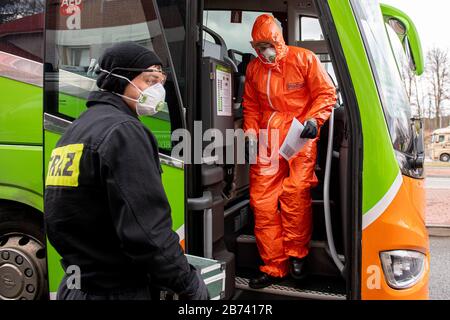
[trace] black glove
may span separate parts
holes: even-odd
[[[191,265],[191,271],[195,273],[192,283],[190,284],[188,289],[179,295],[181,300],[206,300],[210,299],[209,293],[206,285],[204,281],[201,276],[200,271]]]
[[[258,142],[256,139],[250,138],[246,138],[245,141],[245,157],[246,163],[248,163],[252,164],[256,163],[256,157],[258,153]]]
[[[315,119],[308,119],[305,123],[304,128],[300,136],[302,138],[304,138],[313,139],[317,137],[318,131],[317,123]]]

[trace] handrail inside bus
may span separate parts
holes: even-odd
[[[329,127],[328,140],[326,160],[325,173],[323,194],[324,204],[324,210],[327,241],[329,249],[329,253],[335,264],[341,273],[344,268],[344,266],[339,257],[336,250],[334,242],[331,220],[330,200],[329,195],[330,184],[331,166],[331,162],[333,154],[333,149],[334,123],[334,107],[333,107],[329,121]]]

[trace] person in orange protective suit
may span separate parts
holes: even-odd
[[[310,189],[318,184],[314,171],[316,160],[316,145],[320,127],[329,117],[336,102],[336,90],[328,75],[315,54],[306,49],[286,45],[281,32],[273,17],[264,13],[256,19],[252,31],[252,44],[259,57],[252,60],[247,69],[244,99],[244,132],[253,139],[261,138],[260,129],[267,129],[267,141],[264,147],[260,140],[258,144],[260,150],[255,163],[250,166],[250,202],[255,218],[255,233],[258,249],[264,263],[260,268],[262,274],[250,281],[251,288],[262,288],[277,282],[290,273],[295,278],[301,278],[305,258],[308,254],[310,237],[312,232],[312,213]],[[271,141],[273,129],[278,129],[278,147],[284,140],[295,116],[305,127],[299,138],[310,139],[301,150],[287,161],[276,152],[278,162],[275,168],[272,161],[266,162],[261,154],[261,148],[271,149],[275,141]],[[268,151],[269,158],[273,159],[274,154]]]

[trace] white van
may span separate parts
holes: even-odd
[[[431,156],[433,160],[439,160],[443,162],[450,162],[450,126],[448,127],[435,130],[432,134],[432,139],[430,149]]]

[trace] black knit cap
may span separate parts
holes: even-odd
[[[129,71],[114,68],[129,68],[146,69],[153,65],[162,65],[160,58],[152,51],[144,47],[133,42],[120,42],[106,49],[105,50],[99,60],[99,65],[101,69],[123,76],[131,81],[142,72],[136,71]],[[98,70],[96,72],[98,75],[97,82],[97,86],[102,89],[120,94],[122,94],[129,83],[124,79],[107,74],[109,73]]]

